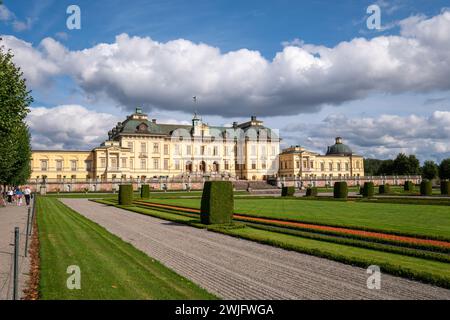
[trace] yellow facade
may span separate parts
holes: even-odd
[[[92,178],[92,151],[78,151],[44,150],[33,150],[32,154],[31,165],[32,172],[31,177],[33,179],[47,179],[52,180],[75,179],[87,179]]]
[[[210,126],[194,115],[191,125],[158,124],[155,119],[149,121],[147,116],[138,108],[135,113],[129,116],[123,123],[119,123],[108,133],[109,139],[91,151],[33,151],[32,168],[32,178],[60,179],[65,178],[88,179],[143,179],[159,177],[182,178],[190,177],[217,176],[253,180],[259,180],[278,175],[279,137],[254,117],[242,124],[233,123],[233,127],[220,127]],[[59,164],[57,169],[57,161],[62,161],[63,165]]]
[[[280,162],[279,177],[286,177],[319,178],[331,178],[360,177],[364,176],[364,166],[363,157],[352,153],[353,152],[339,153],[339,150],[334,154],[321,155],[317,153],[309,151],[299,146],[295,146],[283,150],[279,157]],[[336,138],[336,142],[335,146],[342,144],[342,138]]]

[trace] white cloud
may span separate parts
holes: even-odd
[[[15,32],[20,32],[31,29],[33,23],[33,19],[29,18],[28,18],[24,21],[17,19],[16,15],[12,12],[4,5],[0,5],[0,21],[2,21],[8,24],[11,23],[13,28]]]
[[[107,139],[107,133],[120,119],[115,116],[90,110],[80,105],[62,105],[51,108],[44,108],[42,107],[32,108],[26,120],[32,136],[32,147],[35,149],[69,149],[88,150],[93,147],[98,145],[102,142]]]
[[[25,64],[24,71],[33,74],[41,64],[44,72],[33,78],[34,82],[59,73],[70,75],[90,98],[107,96],[129,110],[139,105],[173,111],[193,111],[192,96],[197,96],[196,110],[205,115],[219,115],[227,117],[246,116],[253,114],[261,116],[290,115],[317,111],[324,105],[337,105],[376,93],[397,94],[411,92],[450,91],[450,36],[450,11],[444,11],[438,15],[428,19],[424,17],[411,17],[400,22],[401,32],[399,36],[381,36],[370,39],[358,38],[340,43],[333,48],[304,44],[299,41],[287,45],[270,62],[258,52],[245,49],[223,53],[219,49],[202,43],[197,44],[181,39],[160,43],[149,38],[131,37],[126,34],[118,35],[114,43],[102,43],[84,50],[71,51],[52,38],[45,38],[37,49],[17,38],[15,50],[33,51],[39,61],[29,59],[19,62]]]
[[[24,21],[14,20],[12,24],[15,31],[20,32],[31,29],[33,22],[34,21],[30,18],[27,18],[26,21]]]
[[[450,111],[435,111],[428,117],[413,115],[406,116],[390,115],[381,115],[377,117],[361,117],[349,118],[341,114],[333,114],[325,118],[322,122],[313,124],[290,124],[285,127],[286,136],[292,141],[304,143],[311,148],[322,153],[326,151],[326,146],[333,144],[332,137],[341,136],[353,147],[353,151],[368,157],[379,158],[392,158],[401,151],[410,154],[417,154],[422,161],[426,159],[439,160],[450,156]],[[306,137],[301,141],[295,141],[295,137]]]
[[[52,77],[60,73],[59,67],[49,59],[39,50],[33,47],[30,43],[20,40],[13,36],[1,36],[3,39],[2,44],[4,44],[6,48],[12,49],[15,63],[20,66],[27,81],[28,86],[32,88],[36,87],[43,86],[49,83]]]

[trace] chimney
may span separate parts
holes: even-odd
[[[233,122],[232,126],[234,127],[232,128],[237,128],[238,124],[238,122],[234,121],[236,122]]]
[[[251,116],[251,121],[256,121],[256,116]]]
[[[156,124],[157,119],[156,121],[156,119],[152,119],[152,123]]]

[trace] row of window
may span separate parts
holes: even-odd
[[[70,160],[69,163],[70,167],[69,167],[71,171],[77,171],[79,167],[79,161],[77,160]],[[40,165],[41,171],[48,171],[49,169],[49,160],[45,159],[46,160],[40,160]],[[63,171],[64,169],[63,164],[63,160],[55,160],[55,170],[58,171]],[[90,171],[92,167],[92,161],[90,160],[86,160],[85,162],[84,160],[85,166],[86,171]]]
[[[195,147],[194,153],[198,155],[208,155],[219,156],[219,146],[213,146],[211,149],[206,146]],[[235,145],[234,148],[227,146],[223,146],[223,156],[231,156],[230,152],[234,151],[234,155],[238,153],[237,145]],[[140,153],[147,153],[147,142],[140,142]],[[160,154],[160,143],[153,143],[153,154]],[[181,155],[182,153],[181,146],[175,143],[174,148],[174,155]],[[258,150],[256,145],[252,145],[250,148],[250,155],[255,156],[258,154],[257,151]],[[192,145],[185,145],[185,155],[192,155]],[[163,149],[164,147],[163,154],[165,155],[169,155],[169,145],[164,143]],[[260,154],[265,155],[267,151],[266,146],[260,146]],[[131,149],[132,152],[134,152],[134,142],[127,142],[127,147]],[[277,153],[277,149],[276,146],[272,146],[271,153],[274,157]]]
[[[328,165],[328,171],[333,171],[335,168],[335,171],[342,171],[343,169],[348,172],[350,168],[350,164],[348,162],[344,163],[344,167],[340,162],[337,162],[335,167],[333,162],[329,162]],[[302,164],[302,168],[305,169],[314,169],[314,161],[309,161],[309,167],[308,165],[308,161],[304,160]],[[291,162],[289,161],[280,161],[280,168],[283,169],[288,169],[292,168]],[[325,163],[320,163],[320,169],[321,171],[325,171]],[[300,161],[296,161],[295,163],[295,167],[296,169],[300,169]],[[356,160],[356,169],[360,169],[360,162]]]

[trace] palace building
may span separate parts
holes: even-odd
[[[261,180],[278,174],[278,160],[280,140],[279,136],[254,116],[247,122],[241,123],[234,122],[231,127],[210,126],[195,114],[191,125],[159,124],[155,119],[149,120],[147,115],[138,107],[135,113],[129,115],[124,122],[119,122],[108,134],[108,139],[98,147],[85,151],[73,151],[33,150],[31,162],[32,171],[31,179],[52,181],[75,180],[145,179],[160,177],[180,178],[202,176],[214,176],[239,179]]]
[[[325,155],[309,151],[299,146],[294,146],[283,150],[279,157],[280,164],[279,173],[280,177],[320,178],[339,178],[364,177],[364,168],[363,157],[353,153],[350,147],[342,143],[342,137],[337,137],[334,145],[329,146]]]

